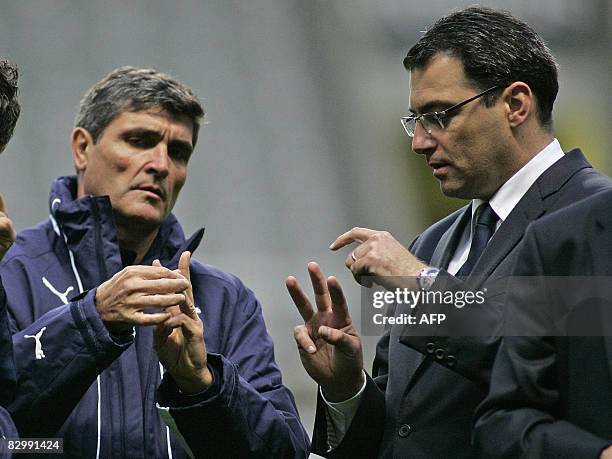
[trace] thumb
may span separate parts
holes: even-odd
[[[193,319],[198,319],[198,316],[195,307],[192,287],[190,286],[185,292],[186,297],[186,301],[180,305],[181,311],[189,317]],[[184,251],[181,255],[179,260],[178,267],[179,272],[190,282],[190,263],[191,253],[188,251]]]
[[[180,272],[186,279],[190,281],[190,261],[191,253],[188,251],[186,251],[181,254],[178,265],[178,268]]]
[[[161,262],[160,263],[159,259],[155,259],[152,264],[152,266],[157,267],[162,267]]]

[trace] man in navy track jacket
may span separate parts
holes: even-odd
[[[70,143],[77,176],[57,178],[50,191],[50,220],[20,233],[0,269],[7,290],[18,376],[17,397],[9,408],[22,437],[63,437],[66,457],[306,457],[310,442],[300,422],[292,394],[283,384],[257,298],[235,277],[189,258],[202,239],[203,229],[187,239],[171,211],[186,178],[188,160],[196,142],[203,109],[191,90],[167,75],[151,70],[126,67],[113,71],[84,94]]]

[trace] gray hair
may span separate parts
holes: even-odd
[[[125,66],[114,70],[87,91],[80,102],[78,113],[75,120],[75,126],[86,129],[91,135],[95,143],[109,124],[124,111],[135,112],[151,109],[158,108],[174,116],[186,116],[192,121],[193,129],[192,144],[196,144],[200,125],[205,112],[199,101],[191,89],[171,76],[152,69],[141,69],[129,66]]]
[[[18,67],[5,59],[0,59],[0,152],[4,151],[5,148],[12,136],[18,118],[20,114],[20,105],[17,98],[18,94]]]

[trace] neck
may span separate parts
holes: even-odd
[[[117,232],[120,248],[127,249],[136,253],[136,257],[133,264],[139,264],[143,259],[153,243],[160,229],[156,228],[152,231],[144,232],[146,231],[139,231],[133,227],[125,228],[118,225],[117,228]]]
[[[527,125],[522,129],[518,129],[515,133],[515,143],[520,164],[519,170],[522,167],[540,152],[549,144],[554,140],[554,133],[543,128],[538,125],[537,127]]]
[[[499,173],[496,180],[497,186],[494,190],[490,190],[486,193],[483,192],[473,196],[484,200],[489,200],[497,191],[501,186],[522,168],[548,145],[554,140],[554,133],[543,129],[523,126],[523,129],[515,129],[512,133],[507,146],[507,153],[505,157],[506,164],[498,169]]]

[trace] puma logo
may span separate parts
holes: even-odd
[[[69,286],[64,293],[58,291],[43,275],[42,280],[43,284],[55,295],[64,303],[62,304],[68,304],[68,294],[75,289],[73,288],[75,287]]]
[[[37,360],[45,358],[45,355],[42,348],[41,337],[43,333],[46,329],[46,327],[44,327],[35,335],[24,335],[24,338],[31,338],[35,340],[35,357]]]

